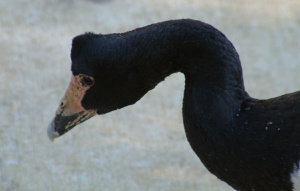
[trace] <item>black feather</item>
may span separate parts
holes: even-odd
[[[83,106],[87,109],[96,109],[100,115],[135,103],[150,90],[172,73],[179,72],[184,73],[186,80],[183,105],[183,115],[185,131],[190,145],[209,171],[238,190],[247,191],[253,190],[258,191],[290,191],[293,187],[290,174],[299,169],[300,151],[300,91],[267,100],[259,100],[252,98],[245,92],[241,65],[239,56],[231,42],[220,31],[209,25],[199,21],[185,19],[164,22],[144,27],[125,33],[117,34],[99,35],[88,33],[74,38],[71,56],[73,74],[85,74],[91,76],[95,79],[95,84],[87,92],[82,102]]]

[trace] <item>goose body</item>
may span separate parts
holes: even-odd
[[[300,91],[265,100],[254,99],[248,95],[244,88],[242,70],[239,55],[230,41],[219,31],[210,25],[203,22],[187,19],[162,22],[124,33],[101,35],[88,33],[74,37],[71,51],[72,67],[72,79],[53,120],[48,128],[49,139],[53,139],[65,133],[78,124],[97,114],[104,114],[123,107],[134,104],[150,90],[172,73],[181,72],[186,76],[183,106],[183,118],[185,131],[191,147],[210,172],[237,190],[246,191],[288,191],[297,190],[300,155]]]

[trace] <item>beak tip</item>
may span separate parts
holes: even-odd
[[[55,131],[54,130],[53,126],[53,122],[51,122],[48,127],[47,129],[47,133],[48,137],[50,140],[51,141],[53,142],[55,138],[59,137],[59,133]]]

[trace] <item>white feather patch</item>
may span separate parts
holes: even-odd
[[[293,184],[294,184],[294,191],[300,191],[300,169],[298,168],[300,164],[300,160],[297,168],[296,164],[295,167],[295,171],[293,172],[291,176]]]

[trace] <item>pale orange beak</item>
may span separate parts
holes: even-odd
[[[74,127],[79,124],[96,115],[98,110],[86,110],[82,107],[81,102],[86,92],[94,83],[88,85],[84,84],[82,79],[87,77],[93,80],[93,78],[82,74],[76,76],[72,75],[71,79],[70,84],[65,93],[56,112],[55,117],[49,125],[47,130],[48,136],[51,141],[67,132]]]

